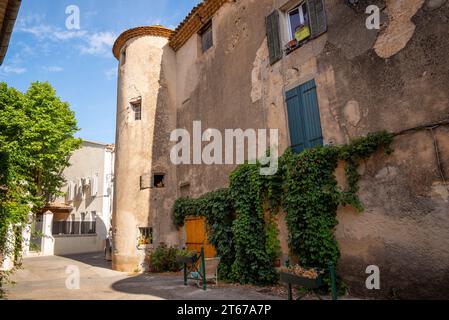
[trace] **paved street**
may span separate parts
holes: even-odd
[[[105,261],[101,253],[94,254],[78,255],[67,257],[41,257],[24,259],[23,268],[14,274],[13,279],[17,284],[6,286],[7,299],[14,300],[106,300],[154,300],[167,299],[188,300],[192,299],[205,300],[239,300],[256,299],[260,300],[281,298],[261,293],[255,289],[239,287],[214,288],[204,291],[192,284],[186,287],[183,284],[182,275],[133,275],[117,272],[110,269],[110,264]],[[67,279],[70,275],[65,272],[74,266],[78,267],[80,272],[80,290],[69,290],[66,286]]]

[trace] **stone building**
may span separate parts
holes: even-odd
[[[342,254],[338,271],[353,293],[365,296],[412,298],[417,297],[449,297],[449,187],[447,183],[449,168],[449,56],[449,2],[444,0],[354,0],[207,0],[196,6],[175,31],[159,26],[140,27],[126,31],[116,41],[113,51],[119,62],[117,130],[116,186],[113,216],[114,246],[113,267],[119,270],[132,271],[141,263],[146,249],[163,242],[181,246],[185,244],[185,232],[176,230],[171,220],[171,210],[175,199],[181,196],[197,196],[228,185],[228,175],[236,167],[232,165],[174,165],[170,160],[170,133],[177,128],[185,128],[192,134],[192,122],[201,120],[203,129],[213,128],[223,131],[228,128],[279,129],[279,153],[290,147],[297,151],[318,144],[342,144],[355,137],[382,130],[398,133],[393,145],[393,155],[377,154],[363,165],[360,171],[362,178],[359,194],[366,211],[360,215],[350,208],[339,208],[339,224],[336,234]],[[381,272],[381,289],[370,291],[365,286],[368,265],[378,265]],[[287,254],[287,231],[282,216],[279,222],[283,252]],[[379,7],[380,30],[366,26]],[[373,10],[366,13],[368,5],[376,5]],[[142,237],[152,241],[141,242]]]

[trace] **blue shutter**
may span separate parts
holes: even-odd
[[[320,117],[315,81],[312,80],[300,86],[299,90],[301,91],[300,96],[301,94],[302,101],[304,117],[304,125],[306,133],[306,147],[309,148],[323,145],[323,138]]]
[[[286,93],[286,100],[288,115],[288,119],[292,150],[296,153],[302,152],[304,149],[313,147],[323,145],[323,141],[322,130],[320,120],[319,108],[318,104],[315,81],[312,80],[296,88],[291,90]]]
[[[302,125],[303,121],[301,113],[302,106],[301,105],[302,102],[297,88],[291,90],[286,93],[286,99],[288,114],[288,120],[290,132],[291,147],[296,154],[304,150],[305,146],[305,136],[304,129]]]

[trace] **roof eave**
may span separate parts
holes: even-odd
[[[6,9],[3,21],[0,32],[0,65],[2,65],[7,51],[14,26],[17,18],[21,3],[21,0],[9,0]]]

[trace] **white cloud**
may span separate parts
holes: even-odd
[[[61,67],[57,66],[43,66],[45,67],[41,67],[47,72],[52,73],[58,73],[63,71],[65,70]]]
[[[0,68],[0,73],[5,75],[8,74],[17,74],[17,75],[25,73],[27,70],[26,68],[20,67],[19,67],[4,66]]]
[[[83,38],[87,36],[89,34],[85,31],[54,31],[52,34],[53,37],[57,40],[62,40],[62,41],[74,39],[79,38]]]
[[[80,30],[72,31],[74,30],[63,30],[59,28],[52,26],[41,24],[42,25],[28,26],[23,26],[18,28],[18,31],[30,34],[41,40],[51,40],[58,41],[58,40],[62,41],[86,37],[88,32]]]
[[[43,19],[41,17],[35,18],[37,17],[30,16],[21,19],[18,24],[17,32],[27,33],[33,36],[43,44],[45,39],[56,43],[61,42],[74,42],[74,46],[80,50],[82,54],[97,55],[112,55],[111,50],[116,38],[115,34],[111,32],[91,32],[84,30],[68,30],[42,23]]]
[[[110,32],[101,32],[97,33],[89,34],[88,39],[86,44],[80,47],[82,53],[86,54],[97,55],[102,55],[110,53],[113,45],[116,39],[115,34]]]

